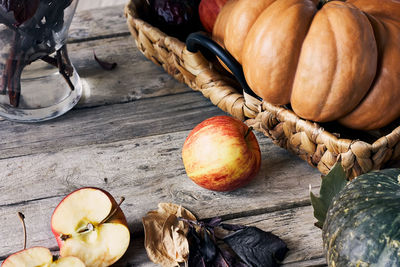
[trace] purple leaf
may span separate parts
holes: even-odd
[[[94,51],[94,58],[99,65],[105,70],[113,70],[115,67],[116,69],[117,63],[112,63],[99,59],[96,55]]]
[[[222,219],[219,217],[215,217],[210,219],[204,220],[201,221],[204,222],[205,226],[210,227],[218,227],[221,223]]]
[[[184,25],[188,25],[193,22],[195,16],[197,11],[197,6],[195,1],[189,0],[151,0],[151,6],[153,7],[155,16],[161,23],[175,26]]]
[[[229,263],[223,256],[221,253],[222,252],[219,252],[216,257],[214,261],[213,267],[232,267],[235,265],[229,264]]]
[[[14,17],[18,24],[21,24],[33,17],[35,13],[38,8],[40,0],[0,0],[0,6],[7,12],[12,12],[14,13]]]
[[[215,258],[217,254],[217,248],[213,240],[210,236],[207,230],[203,228],[202,230],[203,238],[203,242],[201,242],[200,250],[206,262],[207,263],[212,262]]]
[[[226,223],[222,224],[220,224],[220,227],[226,230],[231,231],[236,231],[240,230],[244,228],[246,228],[246,226],[242,225],[224,224]]]
[[[206,267],[206,265],[204,259],[200,250],[201,239],[200,238],[197,234],[195,228],[191,227],[190,226],[189,231],[187,236],[189,244],[189,254],[188,265],[192,267]]]
[[[190,225],[188,234],[189,248],[189,266],[200,267],[257,267],[271,267],[278,266],[285,256],[288,250],[286,244],[278,237],[269,232],[263,231],[256,227],[250,227],[241,225],[225,224],[221,223],[221,219],[217,217],[201,221],[195,221],[183,220]],[[232,232],[221,239],[215,239],[214,230],[219,227]]]
[[[217,267],[222,267],[226,266],[231,267],[248,267],[247,265],[240,261],[238,257],[230,248],[225,245],[226,246],[219,246],[219,252],[215,260],[215,262],[214,266]]]
[[[255,266],[260,267],[264,266],[268,267],[279,266],[278,262],[283,260],[288,249],[285,243],[278,237],[269,232],[265,232],[255,227],[246,227],[225,237],[224,240],[241,259],[245,263],[250,266]]]

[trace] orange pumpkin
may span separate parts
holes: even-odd
[[[381,128],[400,116],[400,66],[397,62],[400,58],[400,1],[388,0],[360,0],[338,1],[314,0],[235,0],[229,7],[229,12],[221,12],[214,27],[214,32],[219,31],[219,42],[242,64],[246,80],[254,92],[266,101],[278,105],[291,104],[294,112],[303,118],[319,122],[324,122],[337,120],[348,127],[365,130]]]

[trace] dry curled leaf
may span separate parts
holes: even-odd
[[[105,70],[112,70],[116,68],[117,67],[117,63],[115,62],[112,63],[98,58],[96,54],[94,53],[96,52],[93,52],[94,58],[97,63]]]
[[[252,226],[236,225],[222,223],[220,218],[216,217],[211,219],[196,221],[192,221],[184,219],[179,219],[189,224],[189,229],[188,236],[190,252],[188,261],[188,265],[192,267],[256,267],[269,267],[278,266],[285,256],[288,249],[284,241],[271,233]]]
[[[179,266],[179,263],[187,261],[189,253],[189,245],[186,236],[188,229],[188,225],[178,219],[178,217],[196,221],[196,217],[189,211],[182,207],[182,206],[170,203],[159,203],[158,210],[150,211],[142,220],[145,233],[145,247],[150,260],[165,267],[174,266]]]

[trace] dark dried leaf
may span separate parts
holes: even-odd
[[[18,24],[21,24],[33,17],[39,5],[40,0],[0,0],[0,6],[7,12],[12,12],[14,13],[14,17]]]
[[[269,232],[265,232],[255,227],[246,227],[225,237],[224,240],[241,259],[245,263],[250,266],[258,267],[267,266],[265,267],[279,266],[278,261],[282,261],[288,249],[285,243],[278,237]]]
[[[150,6],[152,7],[155,17],[159,22],[163,24],[167,24],[175,27],[183,25],[189,25],[193,24],[197,14],[197,10],[198,6],[195,1],[191,0],[179,0],[181,1],[173,0],[152,0]]]
[[[189,244],[189,254],[188,265],[192,267],[206,267],[205,262],[199,247],[200,247],[201,240],[196,231],[193,227],[189,227],[189,231],[187,236]]]
[[[220,228],[221,227],[226,230],[231,231],[236,231],[246,228],[246,226],[242,225],[225,224],[220,224]]]
[[[201,231],[203,232],[202,237],[196,232],[195,228],[191,227],[187,236],[189,243],[189,247],[190,253],[189,255],[188,266],[199,267],[247,267],[226,244],[222,244],[222,247],[215,244],[208,234],[204,234],[205,230],[202,226]],[[209,258],[206,260],[207,256]]]
[[[219,246],[219,252],[215,260],[215,267],[225,266],[234,267],[247,267],[247,265],[243,263],[233,251],[232,249],[225,245],[226,246]]]
[[[115,67],[116,69],[117,63],[112,63],[102,60],[97,57],[95,53],[94,52],[94,57],[97,63],[105,70],[113,70]]]
[[[201,267],[205,266],[210,267],[242,267],[255,266],[259,267],[266,266],[270,267],[278,266],[278,261],[282,261],[288,249],[285,243],[278,237],[269,232],[265,232],[255,227],[249,227],[241,225],[222,224],[219,217],[200,221],[192,221],[185,219],[180,219],[190,225],[190,230],[187,237],[189,241],[189,266]],[[233,233],[226,236],[226,231]]]
[[[222,220],[220,217],[217,217],[209,219],[200,221],[202,222],[208,227],[217,227],[221,224]]]
[[[224,257],[221,252],[218,252],[216,257],[214,261],[213,267],[234,267],[234,265],[224,258]]]
[[[200,243],[200,250],[204,258],[206,263],[208,263],[212,262],[215,258],[217,254],[217,249],[216,245],[213,240],[210,236],[207,230],[203,228],[202,231],[203,238],[203,242]]]

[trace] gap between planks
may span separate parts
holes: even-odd
[[[3,159],[20,156],[60,151],[66,148],[77,147],[94,144],[109,143],[148,136],[156,136],[162,134],[189,130],[205,119],[214,116],[224,114],[220,109],[214,106],[199,93],[191,91],[177,96],[173,95],[147,99],[127,103],[101,106],[93,108],[73,110],[58,118],[50,121],[37,124],[18,124],[14,122],[6,121],[0,121],[0,134],[3,138],[0,143],[0,148],[2,152],[1,158]]]
[[[94,9],[76,12],[74,16],[68,32],[68,43],[74,43],[81,42],[85,40],[97,40],[103,38],[109,38],[115,35],[129,35],[129,30],[127,24],[126,18],[124,15],[124,5],[119,5],[110,7]]]
[[[0,188],[3,193],[0,197],[0,203],[8,204],[32,199],[33,196],[44,199],[17,206],[5,207],[0,208],[0,224],[10,226],[0,229],[0,240],[8,240],[0,251],[2,256],[6,252],[14,251],[18,244],[19,225],[16,214],[17,210],[23,212],[27,219],[28,229],[33,245],[53,246],[47,236],[51,214],[55,207],[65,195],[78,188],[92,186],[103,188],[116,197],[125,196],[124,208],[132,233],[140,231],[141,219],[149,209],[155,209],[158,202],[172,202],[189,207],[201,218],[221,216],[229,219],[230,214],[245,215],[244,211],[255,210],[259,212],[279,210],[279,206],[288,207],[307,205],[309,196],[309,183],[315,189],[319,187],[320,174],[295,156],[276,146],[267,138],[259,139],[263,156],[261,171],[249,185],[233,192],[219,193],[200,188],[187,178],[181,159],[181,148],[188,131],[178,133],[138,138],[107,144],[97,144],[84,147],[66,149],[52,153],[43,153],[27,157],[22,157],[17,160],[0,160],[0,168],[5,170]],[[59,195],[59,198],[46,199],[47,196]],[[45,237],[46,244],[39,242]],[[12,201],[8,196],[13,196]]]

